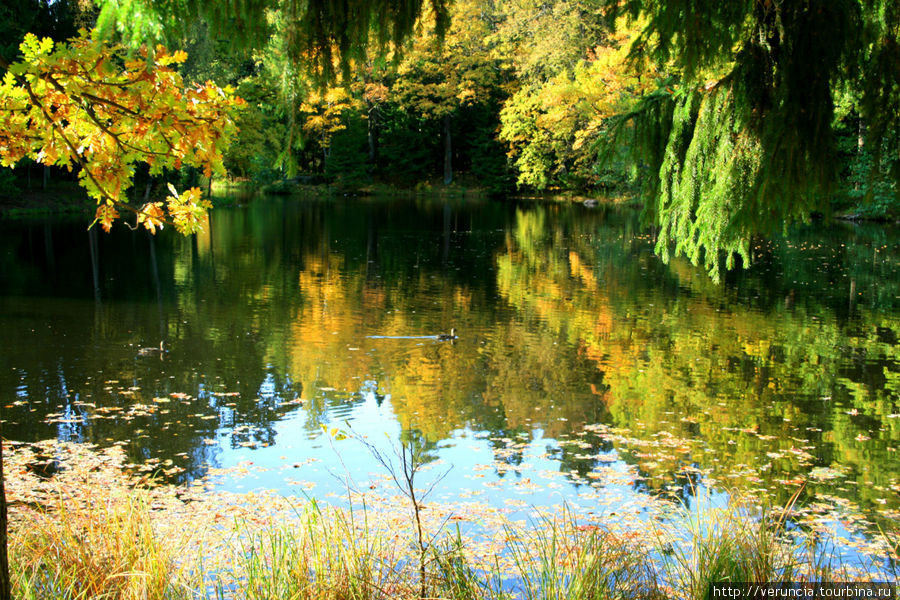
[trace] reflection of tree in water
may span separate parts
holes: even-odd
[[[438,448],[437,443],[428,439],[423,432],[417,429],[405,429],[401,431],[399,438],[399,443],[408,447],[419,461],[419,464],[424,465],[431,463],[438,459],[437,452]]]
[[[652,239],[640,234],[635,213],[602,207],[589,212],[578,206],[412,201],[401,203],[278,200],[259,202],[245,209],[213,212],[208,232],[188,240],[165,234],[148,243],[123,229],[87,239],[81,223],[56,227],[3,225],[0,247],[10,258],[0,276],[4,296],[0,324],[14,344],[3,346],[9,368],[0,373],[3,389],[18,390],[26,401],[3,408],[11,436],[22,440],[64,435],[104,444],[128,439],[130,456],[170,458],[193,478],[215,457],[206,440],[231,429],[230,444],[273,443],[276,420],[302,407],[311,434],[368,397],[388,397],[403,430],[417,430],[431,445],[463,427],[514,440],[512,449],[492,441],[495,458],[511,466],[522,464],[516,436],[541,428],[547,437],[569,436],[588,424],[611,423],[647,440],[662,432],[699,442],[693,451],[678,456],[677,466],[694,465],[722,478],[737,465],[751,465],[766,486],[836,464],[847,466],[846,478],[817,488],[878,502],[900,475],[895,449],[900,443],[898,364],[898,270],[890,239],[863,227],[836,242],[806,229],[785,241],[758,244],[752,268],[728,273],[720,287],[682,260],[663,265],[652,253]],[[578,481],[600,465],[589,456],[613,450],[606,441],[584,437],[590,448],[565,445],[559,454],[560,468]],[[456,345],[372,340],[366,336],[440,332],[456,325],[463,335]],[[645,468],[649,460],[620,453],[649,478],[641,485],[658,491],[679,483],[676,476]],[[169,351],[162,358],[136,356],[136,347],[156,345],[162,335]],[[42,418],[51,413],[85,417],[47,425]],[[810,453],[809,461],[789,452],[792,447]]]
[[[503,478],[510,470],[514,471],[517,477],[521,477],[522,473],[515,469],[509,469],[505,467],[516,467],[522,464],[524,460],[524,455],[531,433],[522,425],[514,428],[501,428],[489,430],[491,434],[488,440],[493,454],[494,471],[498,477]]]
[[[8,321],[8,332],[24,341],[13,361],[20,364],[16,386],[26,401],[10,416],[18,439],[35,440],[51,436],[103,444],[123,442],[131,460],[168,459],[186,471],[173,477],[179,481],[203,475],[207,463],[214,463],[213,450],[202,441],[213,436],[225,413],[232,412],[254,424],[257,430],[270,428],[264,411],[252,400],[258,396],[249,384],[262,363],[260,340],[235,334],[237,320],[215,332],[220,323],[205,321],[178,310],[176,247],[183,240],[161,237],[151,240],[149,248],[124,231],[107,236],[90,236],[91,244],[76,244],[83,225],[59,229],[56,238],[59,257],[54,264],[66,267],[57,279],[33,279],[26,275],[35,265],[13,262],[5,277],[23,298],[18,304],[19,317]],[[235,407],[226,407],[221,399],[203,394],[204,384],[241,382],[226,390],[241,394]],[[142,356],[137,352],[138,346],[158,344],[160,338],[166,341],[167,353]],[[203,276],[205,263],[195,261],[194,275]],[[47,414],[58,414],[55,424],[42,422]],[[48,385],[53,377],[63,384]],[[18,249],[28,258],[27,247]],[[233,339],[237,345],[223,349]],[[152,298],[148,303],[134,298]]]
[[[563,473],[577,486],[583,484],[589,473],[595,472],[607,464],[603,459],[616,450],[612,442],[590,431],[573,439],[567,440],[557,448],[552,449],[552,453],[560,464],[559,471]],[[547,448],[549,453],[552,448]]]
[[[757,476],[772,491],[777,503],[788,499],[794,488],[780,483],[836,463],[848,467],[851,485],[821,483],[819,489],[851,497],[887,500],[898,462],[890,453],[900,436],[889,415],[898,412],[898,356],[892,333],[899,325],[896,315],[897,260],[872,260],[874,245],[885,242],[859,236],[858,245],[805,230],[795,237],[758,247],[759,261],[749,270],[729,273],[723,286],[714,286],[703,273],[680,260],[665,266],[649,254],[650,241],[622,236],[620,226],[593,232],[562,216],[551,226],[542,206],[519,212],[506,252],[498,255],[500,291],[519,313],[578,346],[602,374],[607,391],[601,394],[610,422],[647,441],[662,433],[703,442],[688,454],[671,458],[623,456],[647,477],[642,486],[663,491],[672,481],[672,473],[683,466],[700,466],[722,481],[745,466],[750,487]],[[568,228],[565,244],[554,242],[553,228]],[[863,290],[867,300],[848,301],[847,290]],[[644,467],[658,461],[655,470]],[[656,454],[671,453],[663,447]]]

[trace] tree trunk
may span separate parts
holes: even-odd
[[[452,146],[450,126],[450,114],[445,114],[443,118],[444,142],[444,184],[449,185],[452,181],[453,177],[452,166]]]
[[[46,190],[48,185],[50,174],[50,167],[47,165],[43,165],[43,177],[42,190]]]
[[[858,129],[857,150],[860,155],[863,153],[865,145],[865,141],[867,130],[867,126],[865,121],[861,115],[858,119]]]
[[[9,566],[7,550],[7,507],[5,493],[3,470],[2,443],[0,443],[0,600],[11,600],[11,583],[9,571]],[[2,435],[0,435],[0,440],[2,440]]]
[[[97,238],[97,227],[91,227],[88,231],[88,236],[90,255],[92,270],[93,288],[95,301],[95,305],[99,305],[101,298],[101,289],[99,283],[99,250]]]
[[[865,147],[866,125],[861,115],[858,118],[857,147],[857,159],[862,161]],[[855,177],[854,186],[854,191],[859,191],[861,187],[860,177]]]
[[[368,145],[368,154],[369,164],[374,168],[378,159],[378,144],[379,110],[377,105],[370,104],[368,110],[368,125],[367,129]]]

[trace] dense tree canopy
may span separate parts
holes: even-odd
[[[336,60],[342,61],[346,71],[350,58],[362,58],[372,43],[383,49],[390,43],[398,43],[409,36],[422,13],[424,0],[243,0],[225,3],[215,0],[99,0],[102,8],[98,21],[99,30],[107,35],[115,31],[131,44],[137,46],[148,41],[172,40],[187,34],[198,17],[207,23],[218,36],[226,36],[233,45],[248,47],[260,47],[265,45],[273,34],[280,37],[292,60],[305,61],[327,77],[333,74]],[[429,0],[438,31],[442,32],[448,24],[448,2],[444,0]]]
[[[253,0],[223,3],[206,0],[98,0],[97,36],[118,37],[128,49],[161,39],[189,50],[192,58],[179,68],[186,81],[232,84],[250,105],[238,118],[239,143],[223,152],[230,174],[268,184],[300,173],[351,186],[377,180],[412,183],[466,172],[493,191],[508,191],[514,181],[521,190],[641,191],[647,223],[659,231],[657,251],[663,258],[684,254],[718,278],[723,257],[727,266],[750,263],[751,236],[771,233],[839,207],[861,214],[896,215],[900,150],[900,7],[887,0],[750,0],[726,3],[711,0],[538,2],[534,0],[365,2]],[[83,0],[48,3],[35,0],[20,10],[37,29],[54,29],[64,38],[76,15],[91,15]]]

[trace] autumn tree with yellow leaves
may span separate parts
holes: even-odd
[[[187,87],[174,67],[188,57],[182,50],[171,53],[161,46],[131,56],[123,47],[98,41],[84,31],[66,44],[28,34],[21,46],[22,60],[8,66],[0,88],[0,156],[3,166],[13,166],[26,156],[42,164],[76,169],[80,183],[97,203],[95,219],[107,232],[122,212],[134,216],[136,226],[142,226],[153,232],[168,222],[184,234],[197,231],[210,205],[197,187],[180,193],[172,188],[169,198],[136,206],[129,203],[126,193],[133,180],[137,163],[148,163],[152,175],[189,165],[202,168],[208,177],[215,172],[223,173],[222,153],[233,131],[234,114],[243,101],[212,83]]]
[[[242,101],[211,82],[198,86],[185,86],[174,66],[188,58],[182,50],[171,53],[161,46],[131,55],[123,47],[92,38],[85,30],[66,44],[28,34],[20,47],[21,59],[11,64],[3,60],[4,75],[0,88],[0,162],[7,168],[27,157],[44,164],[76,169],[80,183],[97,203],[94,221],[108,231],[123,212],[134,218],[133,229],[142,226],[152,233],[169,223],[184,234],[198,231],[210,205],[197,187],[179,193],[170,183],[170,196],[163,201],[149,201],[138,207],[129,203],[126,193],[133,181],[137,163],[148,163],[152,175],[187,165],[203,168],[207,175],[223,171],[222,153],[233,130],[234,113]],[[0,512],[3,538],[0,574],[0,598],[8,598],[10,590],[5,551],[5,497]]]

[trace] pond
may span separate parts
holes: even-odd
[[[333,435],[335,429],[365,437],[388,453],[399,439],[418,441],[445,476],[432,497],[446,503],[480,502],[514,512],[564,503],[589,511],[643,510],[648,498],[668,498],[690,505],[698,494],[752,494],[782,506],[793,497],[845,536],[897,525],[900,506],[900,255],[895,227],[818,223],[778,240],[756,242],[752,267],[729,273],[718,286],[684,260],[661,263],[634,210],[616,206],[468,199],[268,198],[213,211],[207,232],[188,239],[168,230],[154,237],[119,226],[109,235],[87,229],[83,218],[0,222],[0,322],[4,437],[30,442],[48,438],[123,445],[130,458],[176,483],[205,478],[213,488],[238,492],[260,489],[338,499],[349,484],[367,486],[386,471],[360,442]],[[430,337],[456,328],[455,341]]]

